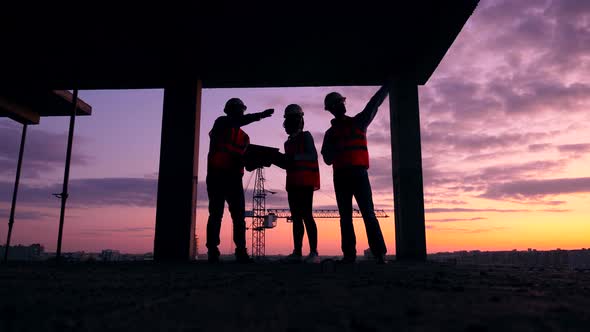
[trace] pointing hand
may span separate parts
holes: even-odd
[[[262,117],[264,118],[269,117],[274,113],[274,109],[268,109],[262,112]]]

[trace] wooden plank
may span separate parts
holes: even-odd
[[[26,106],[16,102],[12,101],[6,97],[0,96],[0,117],[8,117],[22,124],[39,124],[40,119],[40,115],[32,111],[32,109]]]
[[[90,105],[84,101],[82,99],[78,98],[76,115],[78,116],[82,115],[83,116],[88,116],[92,114],[92,109],[91,105]],[[73,94],[71,93],[67,90],[54,90],[52,91],[55,96],[60,98],[67,102],[68,104],[72,104],[73,100]]]
[[[71,116],[73,98],[72,93],[66,90],[34,89],[17,89],[13,88],[11,89],[0,90],[0,96],[3,106],[0,110],[0,117],[10,117],[21,123],[26,122],[29,124],[38,124],[41,117],[58,116]],[[76,116],[88,116],[92,114],[92,107],[87,103],[78,98]]]

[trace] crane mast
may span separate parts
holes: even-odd
[[[256,168],[255,181],[253,194],[252,213],[252,256],[256,258],[265,257],[265,234],[264,219],[266,215],[265,202],[266,197],[264,173],[263,168]]]

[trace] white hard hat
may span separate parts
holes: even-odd
[[[295,104],[289,104],[285,109],[284,113],[284,117],[296,115],[301,116],[305,115],[304,114],[304,113],[299,105]]]

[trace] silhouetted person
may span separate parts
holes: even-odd
[[[286,169],[286,186],[293,227],[294,251],[287,257],[287,261],[302,261],[302,245],[304,234],[306,229],[309,242],[310,252],[304,261],[311,263],[319,263],[319,258],[317,250],[317,229],[312,210],[314,191],[320,189],[320,178],[317,153],[312,135],[307,131],[303,131],[304,123],[304,113],[299,105],[291,104],[286,107],[284,114],[285,119],[283,125],[288,136],[287,140],[284,144],[285,153],[284,157],[276,162],[277,166]]]
[[[207,225],[207,234],[208,262],[215,263],[219,261],[220,228],[224,210],[225,201],[227,201],[233,224],[233,240],[236,246],[235,255],[238,262],[251,262],[246,248],[245,203],[242,179],[244,171],[244,163],[243,156],[249,143],[249,137],[240,127],[273,115],[274,109],[269,109],[259,113],[243,114],[247,107],[239,98],[231,98],[226,103],[224,111],[228,115],[217,118],[210,133],[210,145],[209,149],[206,181],[209,200],[209,217]]]
[[[333,166],[333,173],[334,185],[340,218],[341,236],[341,247],[344,256],[342,262],[347,263],[353,263],[356,259],[356,239],[353,225],[352,212],[352,199],[354,195],[363,218],[370,248],[378,263],[384,263],[384,257],[387,250],[380,227],[379,223],[375,215],[371,188],[368,176],[369,161],[366,132],[367,128],[374,118],[380,106],[388,94],[388,86],[382,86],[367,104],[364,110],[353,117],[346,116],[345,97],[336,92],[329,93],[324,99],[325,109],[334,116],[330,127],[325,134],[321,152],[326,164]]]

